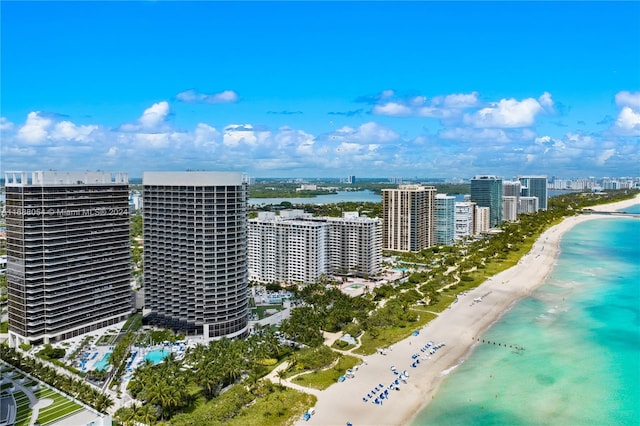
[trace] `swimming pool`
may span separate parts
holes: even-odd
[[[171,351],[166,349],[162,349],[160,350],[154,350],[145,355],[145,360],[149,360],[154,363],[152,364],[157,364],[161,362],[168,356]]]
[[[406,272],[408,269],[409,268],[404,268],[399,267],[395,268],[391,268],[396,271]]]
[[[110,351],[103,356],[101,360],[97,361],[94,365],[94,369],[100,371],[105,370],[108,366],[109,365],[108,361],[111,355]]]
[[[346,289],[354,290],[362,288],[364,286],[361,284],[353,284],[348,286],[347,285]]]

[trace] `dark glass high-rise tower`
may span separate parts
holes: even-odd
[[[480,175],[474,177],[470,182],[470,196],[471,200],[481,207],[489,207],[490,211],[490,228],[496,227],[502,223],[502,197],[503,193],[502,180],[496,176]]]
[[[99,172],[73,172],[40,171],[32,173],[20,172],[5,172],[6,198],[8,307],[9,319],[9,345],[48,343],[76,336],[126,320],[132,310],[132,299],[130,287],[129,192],[127,174]]]
[[[520,176],[519,180],[522,184],[522,196],[529,197],[538,197],[538,208],[541,210],[547,210],[548,193],[547,190],[547,176]]]
[[[248,292],[247,225],[247,188],[240,173],[226,172],[144,172],[143,179],[144,244],[144,272],[145,308],[151,310],[145,321],[193,334],[203,334],[205,338],[236,337],[248,332]]]

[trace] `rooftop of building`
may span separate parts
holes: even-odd
[[[143,185],[172,186],[200,186],[204,187],[211,186],[235,186],[243,184],[245,180],[242,173],[238,172],[202,171],[196,171],[174,172],[143,172]]]
[[[123,172],[89,171],[34,171],[30,172],[24,171],[5,171],[5,184],[7,187],[24,186],[47,186],[90,185],[99,185],[128,184],[128,173]]]

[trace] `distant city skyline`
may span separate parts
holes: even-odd
[[[565,177],[640,176],[640,3],[634,2],[344,2],[1,2],[0,173],[9,170],[122,170],[137,178],[145,171],[211,170],[244,172],[250,176],[307,178],[423,176],[470,179],[473,175],[489,173],[504,177],[529,174]]]

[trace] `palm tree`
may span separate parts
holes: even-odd
[[[249,373],[245,380],[248,382],[249,386],[249,391],[253,393],[258,387],[262,374],[257,370],[259,369],[252,369]]]
[[[81,380],[72,380],[71,387],[71,394],[75,397],[77,397],[80,393],[85,385]]]
[[[125,407],[118,409],[114,415],[115,419],[122,423],[123,426],[134,426],[136,419],[136,410],[138,409],[138,405],[134,402],[130,407]]]
[[[291,354],[288,361],[289,363],[287,370],[290,370],[294,368],[298,362],[299,361],[298,354],[296,353],[292,353],[294,354]]]
[[[95,407],[97,411],[101,412],[106,413],[108,409],[114,405],[114,401],[106,394],[104,393],[100,393],[94,401]]]
[[[137,421],[146,425],[150,426],[156,423],[157,419],[157,409],[153,406],[149,404],[145,404],[137,411],[135,416]]]
[[[282,387],[282,379],[286,379],[286,378],[288,374],[286,370],[287,369],[282,369],[277,372],[277,376],[279,379],[279,383]]]
[[[202,387],[204,394],[205,398],[210,399],[216,396],[218,391],[221,387],[222,378],[218,370],[218,365],[213,363],[206,366],[203,370],[199,371],[197,378],[197,383]]]

